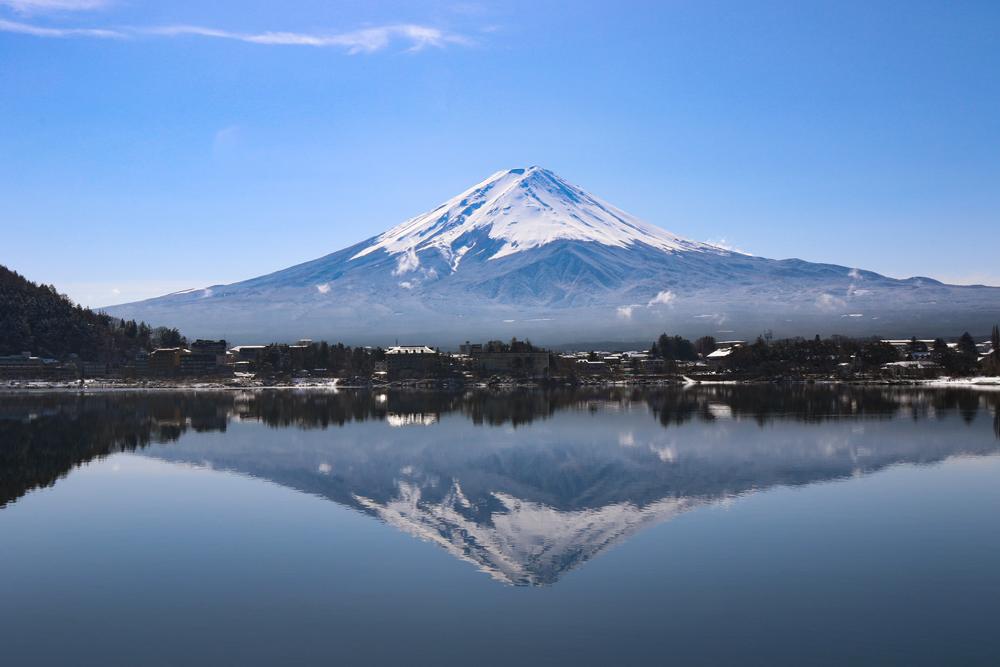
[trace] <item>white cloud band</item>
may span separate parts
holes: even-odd
[[[407,45],[406,51],[416,52],[428,47],[441,48],[450,45],[470,45],[470,39],[437,28],[413,24],[401,24],[371,27],[353,31],[337,33],[315,33],[272,31],[249,33],[236,32],[200,26],[180,25],[149,27],[103,28],[62,28],[41,26],[22,22],[0,19],[0,32],[17,33],[38,37],[57,38],[85,37],[111,39],[122,39],[146,36],[163,37],[181,37],[190,36],[215,39],[223,39],[261,45],[306,46],[321,48],[330,47],[343,49],[349,54],[373,53],[384,49],[397,42]]]

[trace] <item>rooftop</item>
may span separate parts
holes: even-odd
[[[437,354],[437,351],[427,346],[393,346],[386,350],[386,355],[411,354]]]

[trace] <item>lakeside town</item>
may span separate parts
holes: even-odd
[[[64,360],[36,355],[28,351],[0,356],[0,387],[101,385],[129,387],[214,386],[226,387],[336,385],[355,387],[386,386],[434,388],[441,387],[618,384],[666,384],[700,382],[794,381],[831,381],[889,383],[1000,376],[1000,332],[995,326],[989,339],[977,339],[966,333],[950,343],[944,339],[854,339],[843,337],[774,340],[767,333],[754,340],[717,340],[708,335],[694,340],[663,334],[646,349],[622,349],[554,351],[515,338],[508,341],[466,342],[452,352],[427,345],[352,346],[302,339],[293,344],[275,343],[230,346],[226,340],[187,340],[174,330],[169,337],[178,344],[139,351],[127,358],[93,362],[70,354]]]
[[[635,384],[672,384],[698,382],[825,381],[884,383],[955,381],[1000,384],[1000,326],[994,324],[989,335],[949,332],[937,338],[854,338],[846,336],[777,338],[768,330],[750,340],[721,338],[705,335],[693,340],[665,332],[650,342],[602,343],[542,347],[524,339],[468,341],[451,349],[440,349],[424,339],[385,347],[300,339],[296,343],[268,342],[231,344],[229,340],[188,339],[179,329],[119,318],[75,304],[51,285],[37,284],[0,265],[0,389],[92,386],[132,387],[391,386],[437,387]]]

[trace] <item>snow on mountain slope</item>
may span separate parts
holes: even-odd
[[[452,271],[456,270],[462,258],[473,246],[461,242],[478,230],[487,230],[489,238],[503,243],[488,259],[497,259],[561,240],[577,240],[624,248],[639,243],[668,252],[691,250],[725,252],[722,248],[685,239],[657,227],[651,226],[572,185],[545,169],[534,166],[498,172],[428,213],[412,218],[376,238],[374,242],[352,256],[353,260],[382,249],[393,255],[403,254],[400,268],[415,268],[411,260],[419,251],[434,248],[450,259]]]
[[[353,497],[357,503],[388,524],[418,538],[438,545],[455,557],[473,564],[497,581],[514,585],[541,585],[555,583],[563,573],[584,563],[649,526],[672,519],[681,513],[706,503],[697,499],[666,498],[642,507],[626,502],[576,511],[563,511],[501,493],[494,493],[492,497],[503,507],[486,522],[468,517],[461,502],[467,505],[458,482],[453,480],[451,493],[438,503],[423,501],[420,487],[405,481],[397,481],[399,496],[383,504],[359,495]]]
[[[540,342],[645,338],[668,329],[686,335],[754,336],[768,328],[778,335],[811,335],[820,332],[854,335],[937,335],[972,330],[986,332],[1000,316],[1000,288],[946,285],[928,278],[895,279],[847,266],[762,258],[687,239],[641,221],[539,167],[500,171],[426,214],[417,216],[382,234],[320,258],[242,282],[185,291],[150,300],[106,308],[109,314],[179,327],[190,335],[224,337],[239,341],[328,337],[356,343],[386,343],[401,336],[448,346],[472,337],[530,336]]]

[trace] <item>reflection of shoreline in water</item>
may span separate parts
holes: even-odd
[[[279,392],[26,396],[5,402],[0,412],[0,503],[9,503],[31,489],[52,484],[76,466],[115,452],[140,450],[161,443],[147,454],[169,461],[202,463],[268,480],[363,511],[410,534],[435,543],[505,583],[534,585],[552,583],[566,572],[648,525],[669,519],[690,508],[781,485],[801,485],[875,471],[897,463],[935,463],[951,456],[994,454],[1000,449],[997,397],[968,391],[855,389],[848,387],[706,387],[659,391],[530,392],[449,394],[428,392],[319,394]],[[966,430],[982,410],[992,411],[994,434]],[[304,429],[303,434],[282,441],[253,424]],[[224,439],[181,438],[185,432],[224,432],[233,424],[236,432]],[[532,422],[562,416],[557,428],[523,429]],[[313,430],[356,424],[333,438]],[[922,421],[943,422],[939,429],[912,426]]]

